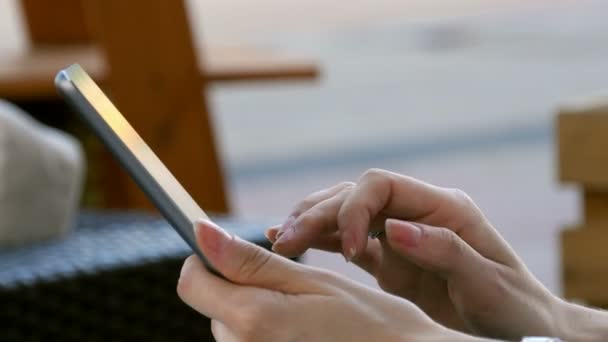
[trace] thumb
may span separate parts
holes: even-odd
[[[279,256],[251,243],[229,234],[214,223],[206,220],[195,221],[194,227],[197,243],[205,256],[215,269],[231,282],[244,285],[249,285],[287,292],[297,291],[304,279],[302,266],[288,259]]]
[[[388,243],[396,252],[424,269],[435,271],[445,278],[455,276],[466,276],[479,270],[479,266],[487,260],[463,240],[454,232],[449,229],[393,219],[387,219],[385,224]]]

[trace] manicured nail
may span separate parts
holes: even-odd
[[[264,233],[265,237],[271,242],[272,242],[276,241],[278,234],[279,227],[272,227],[267,229],[266,229]]]
[[[422,235],[422,228],[418,225],[414,223],[404,221],[389,219],[386,224],[388,231],[388,238],[406,247],[414,247],[418,246]]]
[[[195,235],[198,242],[203,245],[204,248],[212,250],[218,252],[224,247],[226,243],[232,239],[232,236],[218,226],[214,223],[210,221],[206,220],[200,220],[195,223],[194,228]]]
[[[342,245],[343,250],[345,259],[347,262],[351,262],[355,257],[357,253],[356,247],[355,246],[355,242],[351,234],[347,232],[343,232],[341,235]]]
[[[353,259],[356,255],[356,249],[354,247],[350,247],[347,254],[347,259],[349,262],[353,260]]]
[[[295,234],[296,227],[292,226],[286,230],[275,242],[275,244],[282,244],[287,242],[292,239]]]
[[[276,236],[277,240],[292,226],[296,218],[294,215],[292,215],[287,218],[287,219],[283,224],[279,230],[279,231]]]

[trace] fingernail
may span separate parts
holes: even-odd
[[[292,239],[295,234],[295,229],[297,229],[293,226],[289,228],[275,241],[275,244],[282,244],[287,242]]]
[[[279,230],[279,231],[276,236],[277,240],[292,226],[296,218],[294,215],[290,215],[287,219],[283,224]]]
[[[354,247],[350,247],[347,254],[347,259],[349,262],[353,260],[353,259],[356,255],[356,249]]]
[[[341,235],[342,245],[344,253],[345,261],[350,262],[355,258],[357,251],[355,246],[355,242],[351,235],[352,234],[346,233],[348,232],[343,232]]]
[[[197,241],[203,245],[204,249],[213,250],[211,251],[219,252],[226,244],[233,237],[214,223],[210,221],[206,220],[198,220],[194,226],[194,230]]]
[[[271,242],[272,242],[276,241],[278,234],[277,230],[281,229],[276,227],[272,227],[265,230],[264,234],[267,239]],[[273,238],[274,236],[274,240]]]
[[[388,235],[390,239],[406,247],[414,247],[418,246],[422,235],[422,231],[421,227],[414,223],[397,220],[389,219],[387,221]]]

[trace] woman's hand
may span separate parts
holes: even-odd
[[[413,304],[400,298],[359,285],[349,280],[328,272],[298,264],[226,233],[212,223],[205,221],[195,225],[197,242],[209,261],[226,279],[221,278],[209,272],[196,256],[189,257],[184,264],[177,289],[182,300],[196,310],[212,319],[212,331],[217,341],[454,341],[482,341],[446,328],[434,322]]]
[[[449,327],[486,336],[510,339],[516,339],[526,335],[557,335],[562,318],[562,302],[537,281],[468,196],[459,190],[441,188],[404,176],[381,170],[370,170],[363,175],[357,184],[345,183],[313,194],[297,205],[285,224],[268,230],[268,238],[274,242],[273,250],[282,255],[296,256],[311,248],[343,253],[347,260],[351,260],[373,275],[384,290],[412,301],[432,318]],[[369,231],[386,231],[377,239],[368,238]]]

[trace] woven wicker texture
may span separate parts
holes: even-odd
[[[88,214],[80,216],[77,230],[63,239],[0,251],[0,341],[9,341],[77,340],[96,341],[212,341],[208,319],[193,311],[179,300],[175,291],[178,275],[184,258],[191,253],[188,247],[166,222],[152,217],[135,214]],[[215,220],[228,230],[244,238],[269,247],[263,235],[263,225],[249,224],[226,219]]]

